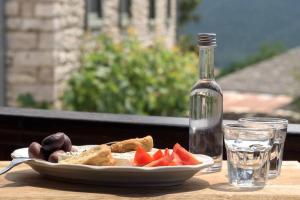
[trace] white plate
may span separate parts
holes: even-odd
[[[168,186],[181,184],[201,170],[213,165],[213,159],[207,156],[197,154],[199,155],[195,155],[202,163],[198,165],[169,166],[155,167],[145,167],[123,166],[101,166],[79,165],[52,163],[46,161],[38,160],[27,161],[26,163],[33,169],[44,176],[61,181],[74,182],[88,184],[114,185],[121,186]],[[11,154],[12,158],[28,157],[28,148],[22,148],[16,150]],[[80,150],[89,148],[91,145],[86,146],[77,146]]]

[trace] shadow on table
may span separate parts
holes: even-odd
[[[94,185],[84,184],[77,184],[73,183],[61,182],[44,178],[37,173],[30,170],[22,170],[13,172],[6,174],[5,178],[13,183],[3,184],[0,188],[11,187],[16,187],[29,186],[41,188],[45,188],[66,191],[70,191],[94,193],[110,194],[127,197],[147,197],[158,196],[173,193],[179,193],[200,190],[207,188],[210,186],[208,182],[197,178],[192,178],[184,183],[183,185],[165,187],[118,187],[114,186],[114,187]]]
[[[209,186],[209,188],[214,190],[226,192],[244,192],[257,191],[263,189],[263,188],[256,187],[254,188],[241,188],[235,187],[231,185],[228,183],[217,183],[219,184],[214,184]]]

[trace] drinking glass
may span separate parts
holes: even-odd
[[[279,118],[256,117],[251,117],[249,118],[243,118],[239,119],[239,122],[245,125],[250,126],[255,126],[263,124],[263,125],[267,125],[274,128],[275,129],[274,144],[271,150],[270,165],[269,174],[269,178],[274,178],[280,175],[281,171],[282,160],[284,148],[284,144],[287,133],[288,120]]]
[[[228,173],[229,183],[235,186],[242,187],[262,187],[265,185],[268,178],[268,174],[270,159],[270,151],[272,147],[274,139],[274,129],[268,126],[252,127],[248,127],[244,125],[239,123],[233,124],[228,124],[224,126],[224,136],[225,144],[227,155]]]

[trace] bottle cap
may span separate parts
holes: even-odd
[[[198,45],[201,46],[216,46],[216,34],[214,33],[198,33]]]

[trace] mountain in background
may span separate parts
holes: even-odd
[[[275,43],[279,43],[283,44],[285,48],[289,49],[300,45],[300,1],[294,0],[255,0],[249,1],[233,0],[219,1],[203,0],[196,10],[196,11],[200,16],[200,21],[196,22],[191,22],[179,28],[178,35],[192,35],[195,39],[197,32],[215,32],[217,35],[217,43],[218,45],[215,58],[217,67],[226,67],[230,65],[230,63],[241,60],[257,52],[261,44],[266,43],[270,44]]]

